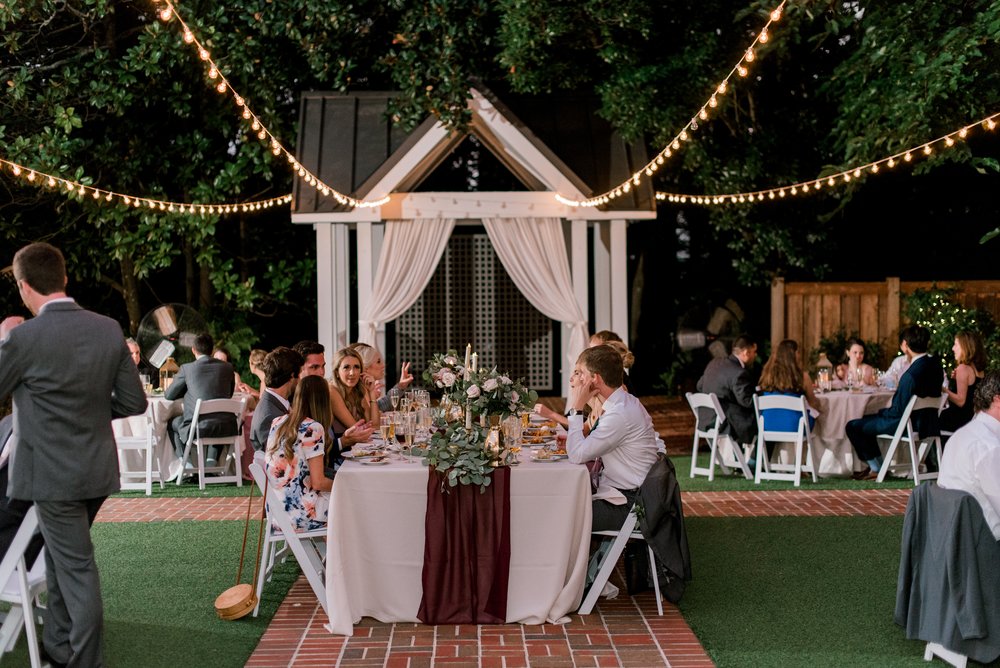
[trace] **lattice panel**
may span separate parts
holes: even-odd
[[[396,321],[397,359],[411,361],[414,374],[419,376],[427,359],[434,353],[453,348],[463,354],[468,342],[479,355],[479,364],[507,369],[516,377],[524,377],[529,387],[544,392],[554,389],[553,359],[554,341],[554,322],[540,313],[525,300],[508,276],[485,233],[453,235],[431,280],[420,299]]]

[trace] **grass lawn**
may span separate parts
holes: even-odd
[[[741,475],[723,475],[720,468],[716,467],[715,480],[710,482],[707,477],[701,475],[690,479],[691,455],[670,457],[675,466],[678,478],[682,491],[750,491],[773,490],[795,490],[793,483],[781,481],[763,481],[759,484],[754,484],[753,480],[747,480]],[[813,483],[810,475],[804,475],[799,489],[808,490],[883,489],[913,489],[912,480],[889,478],[881,484],[874,481],[857,481],[847,478],[819,478],[817,483]],[[699,462],[701,466],[707,465],[708,455],[707,451],[699,454]]]

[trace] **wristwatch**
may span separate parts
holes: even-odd
[[[583,411],[578,409],[572,408],[565,415],[566,417],[570,417],[583,414]]]

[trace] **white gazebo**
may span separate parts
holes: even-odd
[[[398,317],[421,296],[456,225],[483,225],[501,262],[520,292],[540,313],[562,323],[561,386],[565,395],[574,358],[585,345],[588,328],[613,330],[626,336],[629,330],[626,233],[629,220],[656,218],[655,197],[646,180],[606,208],[571,207],[558,202],[555,195],[582,200],[626,180],[648,160],[643,145],[626,143],[594,113],[591,101],[578,98],[516,98],[522,106],[503,104],[482,87],[470,91],[471,124],[465,132],[450,131],[432,118],[407,135],[392,126],[385,113],[392,93],[308,93],[302,98],[298,160],[327,183],[359,199],[390,199],[380,207],[348,209],[297,181],[292,222],[313,225],[317,236],[318,340],[331,350],[347,344],[355,331],[359,340],[377,343],[385,351],[384,325]],[[471,132],[529,190],[502,192],[417,192],[416,188]],[[351,231],[356,249],[356,284],[351,275]],[[511,106],[532,122],[533,130],[512,113]],[[542,138],[557,142],[562,158]],[[351,312],[358,316],[355,330]],[[577,174],[587,173],[589,183]]]

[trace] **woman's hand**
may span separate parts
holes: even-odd
[[[378,380],[369,374],[367,373],[363,373],[361,379],[362,385],[372,399],[372,400],[376,400],[382,396],[382,387]]]
[[[399,380],[397,384],[401,388],[406,388],[411,384],[414,378],[410,371],[410,362],[403,362],[401,368]]]

